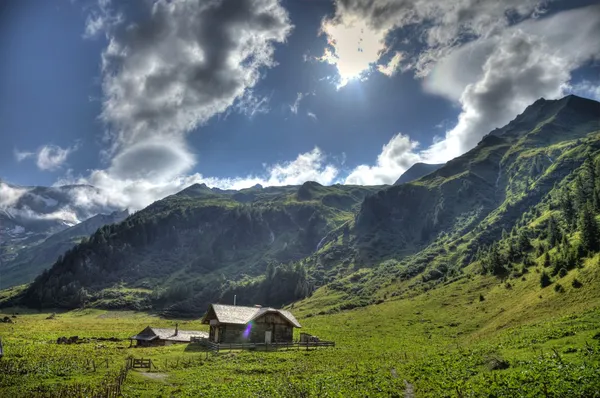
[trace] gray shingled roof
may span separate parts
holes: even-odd
[[[301,326],[297,320],[289,311],[277,309],[269,307],[253,307],[237,306],[218,304],[211,304],[212,307],[219,322],[227,324],[246,324],[258,318],[268,312],[273,312],[278,313],[285,318],[297,328],[301,328]]]
[[[150,341],[158,338],[158,339],[171,341],[186,342],[190,342],[192,337],[203,337],[208,338],[208,333],[201,331],[179,330],[178,331],[176,336],[175,332],[175,328],[155,328],[149,327],[143,330],[140,334],[131,337],[131,339],[138,340],[145,340]]]

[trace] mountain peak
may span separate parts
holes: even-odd
[[[441,168],[445,164],[430,164],[419,162],[414,164],[402,174],[394,184],[394,185],[398,185],[410,182],[416,180]]]

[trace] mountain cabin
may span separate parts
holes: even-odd
[[[289,311],[259,306],[250,307],[218,304],[211,304],[206,314],[202,319],[202,323],[210,325],[209,340],[214,343],[280,343],[293,341],[293,328],[301,328],[300,324]]]
[[[178,325],[174,328],[154,328],[149,326],[136,335],[130,337],[131,342],[136,341],[136,345],[145,347],[152,346],[166,346],[174,344],[185,344],[190,343],[192,337],[201,337],[208,338],[208,333],[201,331],[179,330]]]

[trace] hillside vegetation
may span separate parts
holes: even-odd
[[[337,186],[325,187],[312,181],[298,187],[283,187],[263,188],[259,186],[239,191],[225,191],[197,185],[157,202],[127,218],[124,222],[103,227],[58,260],[51,269],[42,273],[25,293],[24,303],[34,307],[54,307],[73,308],[88,305],[106,308],[163,309],[169,315],[201,315],[209,302],[219,300],[226,295],[232,300],[234,292],[239,292],[239,303],[253,304],[257,302],[277,304],[289,303],[310,293],[315,282],[307,279],[306,269],[297,263],[316,251],[331,232],[348,226],[364,197],[375,191],[376,187]]]

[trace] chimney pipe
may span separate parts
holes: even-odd
[[[178,334],[178,323],[176,323],[175,334],[176,337]]]
[[[236,304],[237,295],[234,295],[233,305],[235,306]]]

